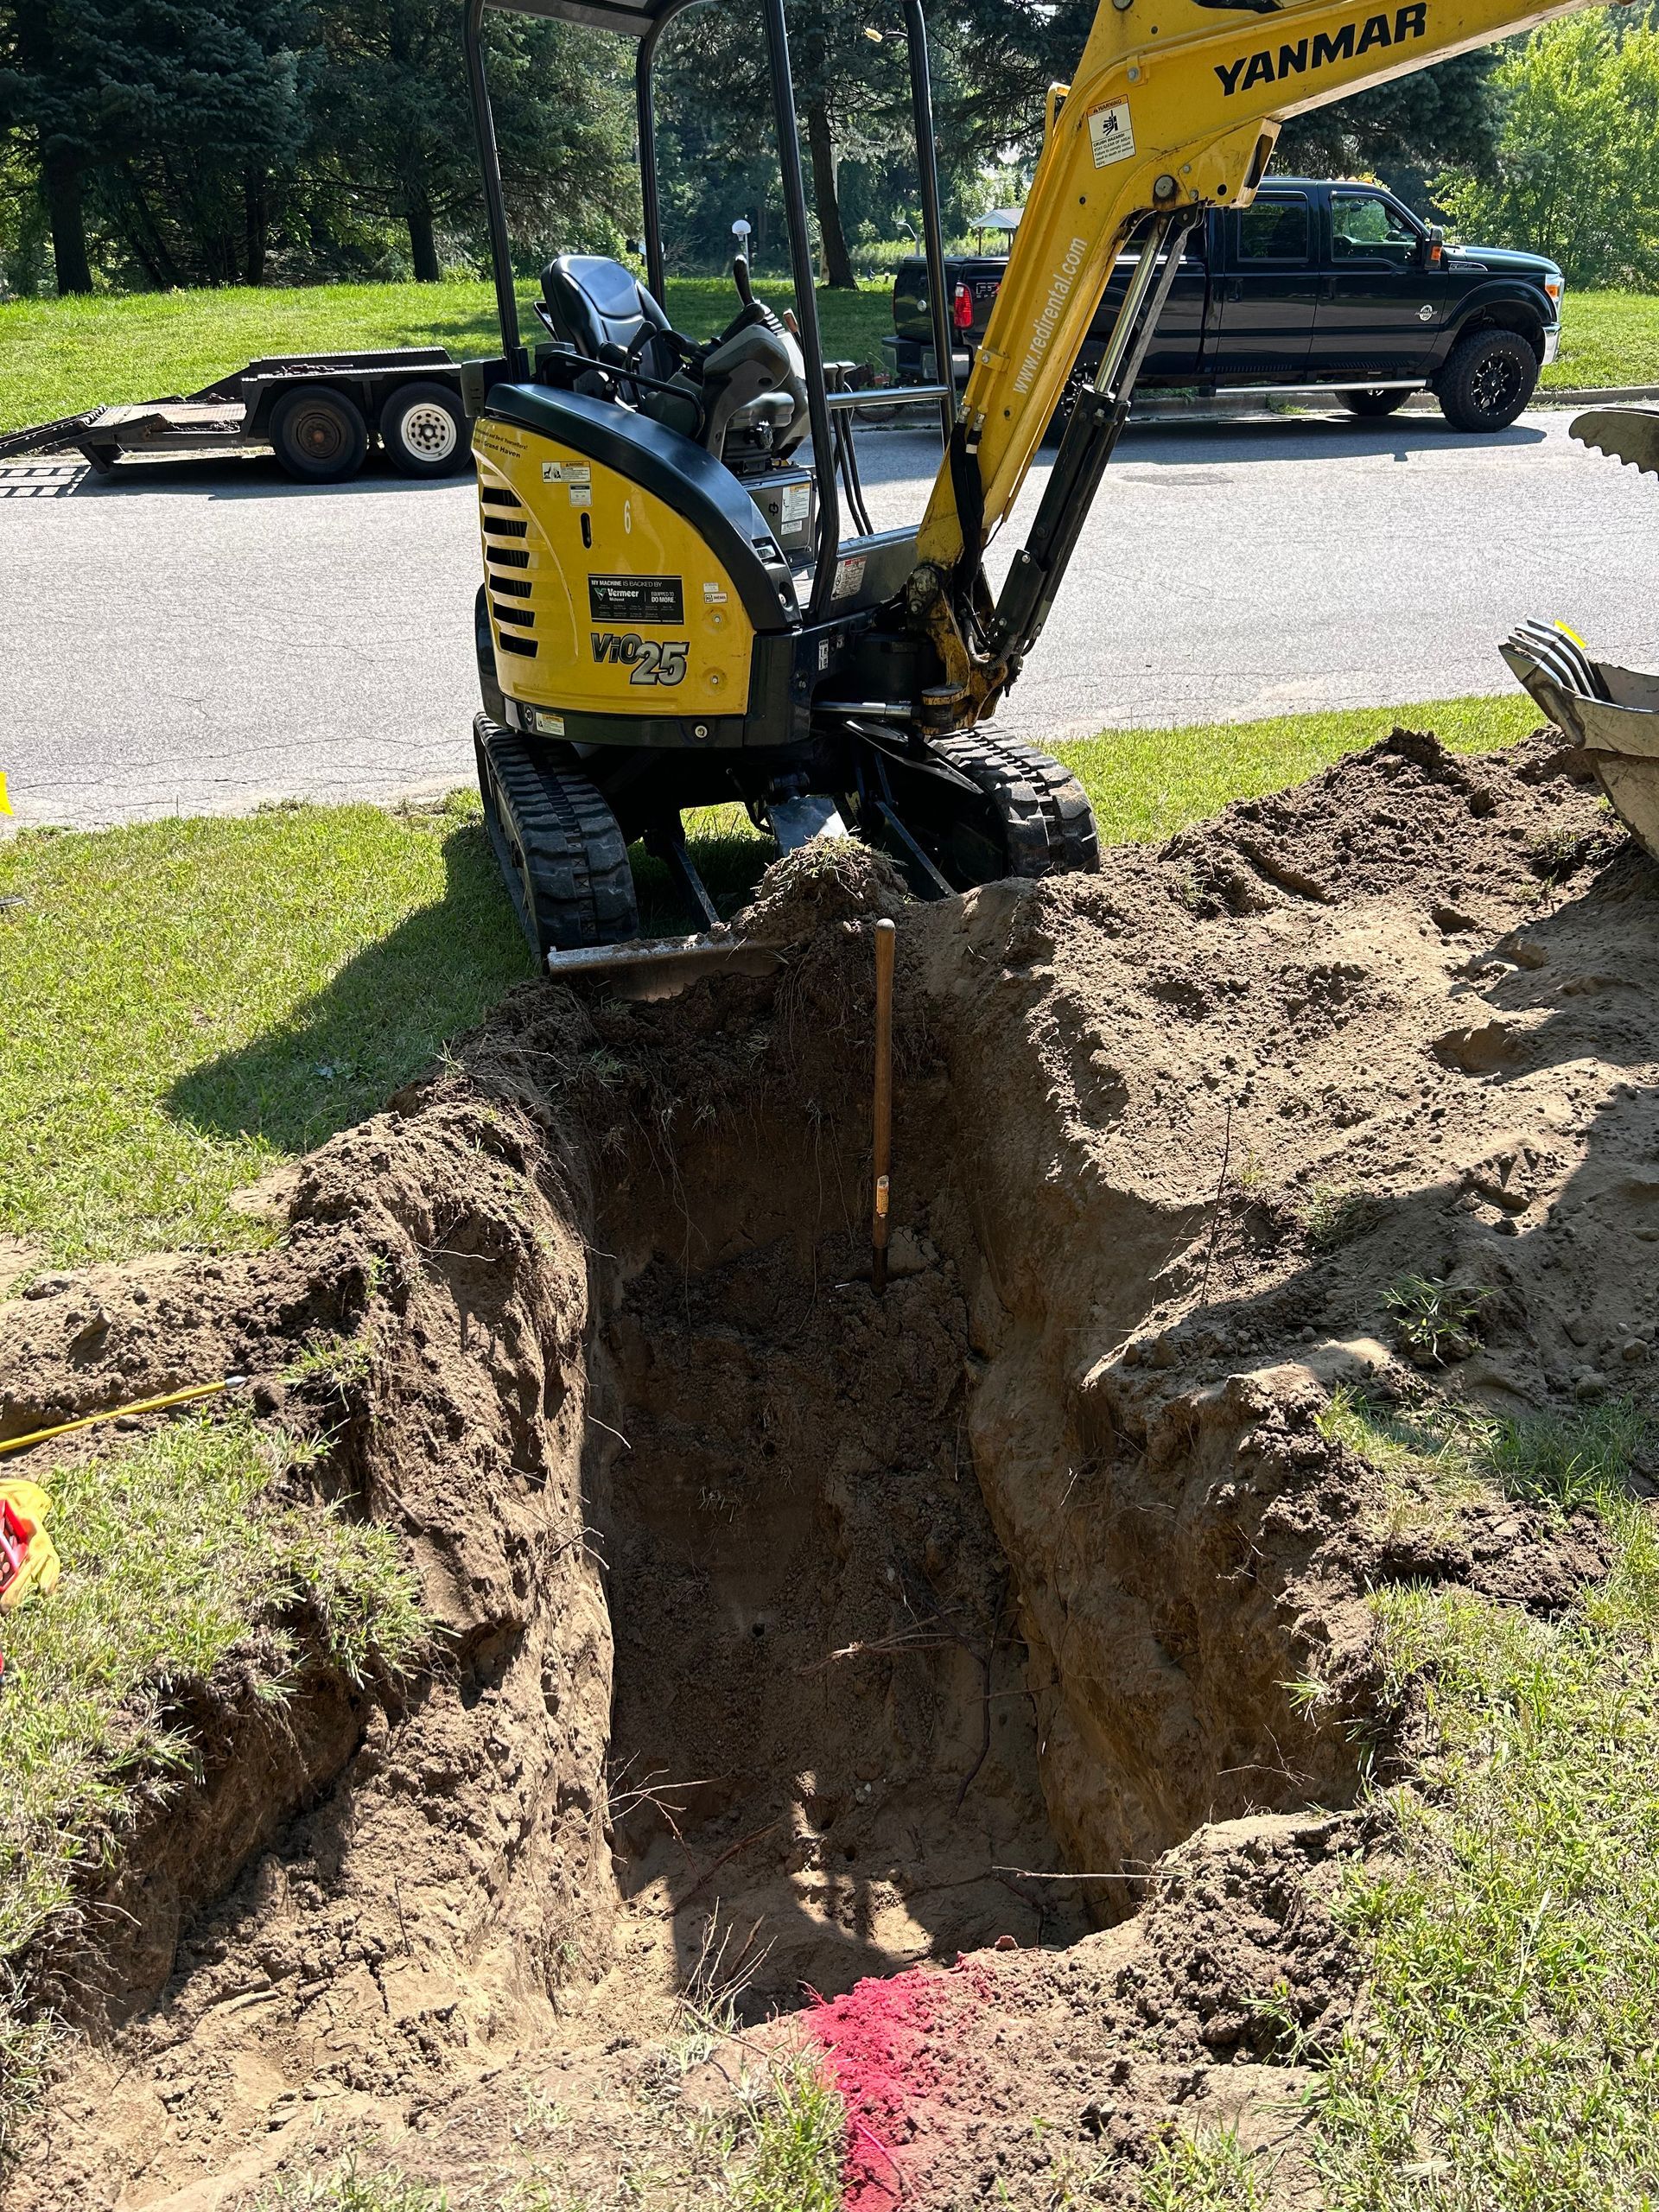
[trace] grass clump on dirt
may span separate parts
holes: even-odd
[[[1419,1406],[1380,1407],[1352,1390],[1338,1389],[1321,1418],[1322,1432],[1349,1445],[1385,1475],[1406,1481],[1441,1499],[1461,1498],[1495,1490],[1507,1498],[1566,1516],[1579,1509],[1623,1506],[1631,1466],[1659,1442],[1649,1418],[1629,1401],[1614,1401],[1578,1412],[1495,1415],[1470,1404],[1432,1399]]]
[[[727,2123],[728,2145],[722,2162],[728,2170],[722,2202],[734,2212],[837,2212],[842,2202],[841,2176],[846,2120],[842,2101],[817,2063],[803,2056],[786,2067],[774,2068],[760,2087],[747,2088],[735,2119]]]
[[[1300,1216],[1310,1249],[1321,1254],[1334,1251],[1364,1233],[1381,1216],[1381,1201],[1365,1191],[1319,1184],[1312,1187]]]
[[[1385,1291],[1382,1301],[1409,1356],[1421,1364],[1440,1365],[1466,1357],[1478,1344],[1479,1319],[1485,1292],[1413,1273],[1402,1276]]]
[[[233,287],[10,302],[0,305],[0,433],[66,416],[101,403],[126,404],[198,391],[262,355],[442,346],[457,359],[494,356],[501,346],[492,284],[457,279],[443,283],[350,283],[283,288]],[[891,286],[878,283],[850,293],[819,290],[818,307],[826,357],[880,364],[880,338],[892,328]],[[713,334],[737,313],[738,302],[729,278],[671,278],[664,304],[677,327],[698,339]],[[756,295],[779,307],[793,303],[792,285],[765,278],[755,283]],[[521,329],[532,339],[541,334],[526,293],[520,302]]]
[[[1415,1417],[1432,1481],[1453,1466],[1563,1511],[1592,1505],[1613,1548],[1611,1573],[1558,1619],[1542,1619],[1453,1586],[1391,1587],[1376,1597],[1388,1694],[1422,1698],[1432,1738],[1414,1777],[1377,1801],[1391,1832],[1385,1857],[1350,1885],[1342,1910],[1367,1955],[1366,1998],[1315,2086],[1314,2141],[1328,2203],[1382,2212],[1433,2207],[1509,2212],[1650,2206],[1659,2188],[1659,1528],[1627,1487],[1630,1457],[1650,1440],[1647,1423],[1628,1407],[1602,1407],[1580,1415],[1496,1421],[1483,1416]],[[1351,1399],[1336,1411],[1338,1431],[1387,1468],[1411,1455],[1414,1417],[1380,1419]]]
[[[1236,2130],[1211,2129],[1192,2137],[1181,2136],[1156,2147],[1140,2185],[1142,2212],[1265,2212],[1268,2201],[1262,2169],[1257,2160],[1241,2144]]]
[[[316,1504],[272,1502],[270,1484],[301,1469],[315,1452],[237,1413],[226,1419],[181,1418],[119,1452],[60,1468],[42,1478],[54,1503],[48,1526],[63,1567],[57,1588],[4,1616],[5,1690],[0,1700],[0,2152],[15,2108],[42,2055],[39,2030],[23,2020],[19,1969],[25,1949],[76,1906],[82,1877],[105,1859],[140,1810],[194,1773],[196,1749],[181,1708],[233,1655],[247,1663],[257,1698],[282,1702],[308,1663],[327,1662],[354,1681],[405,1672],[426,1640],[416,1584],[391,1532]],[[291,1624],[302,1611],[308,1626],[303,1643]]]
[[[365,2171],[353,2153],[328,2171],[284,2179],[273,2190],[264,2191],[255,2199],[251,2212],[448,2212],[449,2201],[447,2190],[410,2179],[398,2169],[391,2166],[378,2172]]]
[[[839,2212],[846,2120],[842,2101],[813,2058],[799,2051],[739,2079],[730,2107],[715,2111],[670,2097],[653,2110],[650,2151],[638,2158],[624,2153],[598,2183],[572,2179],[558,2144],[570,2125],[562,2108],[527,2092],[524,2120],[511,2130],[518,2156],[487,2196],[467,2190],[468,2212],[682,2212],[693,2204],[702,2212]],[[327,2169],[286,2177],[255,2196],[246,2212],[461,2212],[444,2186],[413,2177],[394,2163],[376,2168],[353,2152]]]

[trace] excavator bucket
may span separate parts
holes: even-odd
[[[1659,475],[1659,409],[1596,409],[1578,416],[1570,427],[1570,434],[1582,442],[1643,472]]]
[[[1547,715],[1583,749],[1611,804],[1652,856],[1659,860],[1659,677],[1592,659],[1581,639],[1562,624],[1532,620],[1521,625],[1501,648],[1505,663]],[[1570,432],[1582,442],[1640,470],[1659,475],[1659,410],[1593,410],[1575,418]]]

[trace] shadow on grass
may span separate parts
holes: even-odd
[[[388,1097],[436,1058],[450,1040],[478,1022],[515,985],[531,981],[537,972],[503,887],[480,820],[457,828],[444,839],[445,890],[442,899],[418,910],[353,957],[284,1024],[190,1071],[166,1092],[165,1105],[178,1121],[217,1137],[257,1137],[285,1154],[300,1154],[380,1109]],[[723,916],[740,908],[776,849],[771,842],[719,819],[691,841],[695,861]],[[664,867],[636,846],[632,851],[644,935],[675,935],[693,928]]]
[[[480,820],[460,826],[443,840],[446,886],[441,899],[410,913],[385,936],[365,946],[283,1025],[202,1064],[173,1084],[163,1102],[176,1119],[219,1137],[257,1136],[284,1153],[299,1154],[378,1109],[388,1096],[435,1058],[449,1039],[476,1023],[513,985],[530,980],[535,971],[498,874]]]
[[[773,842],[751,830],[738,807],[702,810],[685,824],[691,858],[722,920],[728,920],[747,902],[762,872],[779,855]],[[630,849],[643,937],[674,936],[701,930],[703,923],[687,908],[664,866],[637,843]]]

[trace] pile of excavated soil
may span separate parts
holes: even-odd
[[[593,2202],[675,2201],[661,2145],[694,2102],[784,2044],[817,2050],[847,2102],[849,2205],[1047,2204],[1068,2177],[1111,2194],[1167,2126],[1239,2118],[1248,2140],[1294,2139],[1283,2014],[1314,2053],[1351,2005],[1357,1967],[1330,1910],[1343,1866],[1367,1848],[1359,1771],[1402,1722],[1380,1707],[1368,1592],[1392,1579],[1449,1580],[1551,1610],[1600,1564],[1592,1528],[1490,1502],[1414,1516],[1319,1420],[1335,1384],[1417,1393],[1386,1294],[1407,1274],[1457,1285],[1471,1323],[1427,1381],[1510,1408],[1651,1395],[1659,1228],[1656,874],[1542,743],[1468,763],[1401,733],[1305,785],[1082,877],[914,908],[868,855],[806,855],[772,871],[753,921],[779,960],[646,1007],[528,988],[429,1077],[303,1164],[276,1250],[233,1260],[182,1255],[47,1280],[0,1310],[0,1435],[238,1369],[263,1418],[333,1438],[318,1493],[402,1530],[443,1634],[442,1662],[397,1700],[310,1681],[280,1742],[253,1709],[223,1713],[196,1785],[156,1808],[87,1890],[74,1941],[48,1933],[24,1976],[79,2034],[8,2192],[13,2207],[228,2206],[348,2146],[484,2201],[537,2174]],[[899,913],[894,1284],[879,1302],[868,1281],[870,920]],[[767,2018],[696,2074],[673,2063],[677,1992]],[[337,1379],[287,1380],[299,1347],[342,1337],[366,1349]]]

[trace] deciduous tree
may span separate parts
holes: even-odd
[[[1487,242],[1548,253],[1573,283],[1659,283],[1659,31],[1650,19],[1625,23],[1621,11],[1596,10],[1543,27],[1510,48],[1496,72],[1503,122],[1492,175],[1455,175],[1436,189],[1463,234]]]

